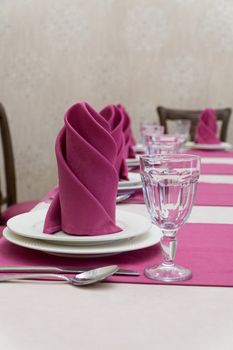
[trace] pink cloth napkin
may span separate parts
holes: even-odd
[[[61,229],[68,234],[79,235],[98,235],[118,232],[122,230],[116,225],[115,219],[116,196],[118,184],[118,175],[114,166],[117,154],[117,148],[114,140],[110,132],[109,125],[102,116],[98,113],[88,104],[83,101],[72,106],[65,114],[65,125],[61,130],[57,138],[55,148],[58,168],[59,186],[59,190],[55,196],[51,204],[46,217],[44,227],[44,232],[49,234],[54,233]]]
[[[125,152],[124,157],[127,158],[135,158],[136,156],[136,154],[133,148],[133,147],[136,143],[135,138],[134,138],[131,126],[131,119],[125,108],[121,104],[117,105],[117,106],[124,117],[123,130],[125,138]]]
[[[117,148],[117,154],[115,166],[117,171],[119,175],[119,179],[129,180],[128,179],[128,169],[125,158],[124,159],[125,147],[125,140],[123,131],[124,117],[124,116],[116,105],[111,104],[111,105],[106,106],[105,108],[100,111],[100,113],[110,125],[111,134],[115,141]]]
[[[227,224],[185,224],[178,232],[177,236],[178,240],[178,247],[175,262],[192,270],[193,276],[190,280],[175,283],[181,285],[225,286],[233,287],[233,225]],[[121,268],[130,269],[140,272],[140,277],[126,276],[113,276],[107,281],[126,283],[151,284],[164,284],[161,282],[150,280],[144,276],[144,271],[145,267],[160,263],[162,258],[159,243],[149,248],[139,250],[125,253],[113,256],[90,259],[59,257],[20,247],[10,243],[4,238],[0,238],[0,266],[30,266],[34,265],[38,266],[67,266],[88,267],[118,264]]]
[[[0,228],[0,239],[2,237],[2,233],[4,229],[6,226],[1,225]]]
[[[220,142],[216,134],[217,134],[217,128],[216,115],[215,111],[209,108],[203,111],[200,115],[195,134],[195,142],[201,144],[219,144]]]

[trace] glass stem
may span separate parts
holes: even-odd
[[[163,233],[163,236],[160,241],[161,246],[162,250],[163,260],[162,265],[169,267],[175,266],[174,265],[174,260],[176,252],[177,246],[177,241],[175,235],[175,231],[173,232],[174,231],[167,233]]]

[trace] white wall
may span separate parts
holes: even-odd
[[[233,0],[0,0],[0,99],[8,111],[13,138],[17,170],[19,200],[42,196],[56,181],[56,167],[53,150],[55,137],[63,122],[64,111],[73,103],[84,98],[98,110],[110,102],[120,102],[126,105],[133,119],[135,132],[137,132],[140,117],[154,117],[156,104],[180,108],[196,108],[233,106],[233,81],[232,76],[233,54]],[[233,118],[229,134],[229,141],[233,142]]]

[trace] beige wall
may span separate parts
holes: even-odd
[[[233,0],[0,0],[0,99],[8,110],[13,137],[17,169],[19,199],[41,197],[56,181],[56,167],[54,157],[54,139],[63,122],[63,114],[68,106],[81,99],[85,99],[98,109],[111,102],[120,102],[126,105],[133,118],[135,133],[137,130],[140,117],[155,117],[154,107],[159,104],[172,107],[195,108],[233,106],[233,81],[232,77],[233,55]],[[228,139],[233,143],[233,129],[232,124]]]

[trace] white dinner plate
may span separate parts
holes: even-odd
[[[118,184],[118,190],[138,189],[142,188],[142,185],[140,173],[135,173],[129,172],[128,175],[129,180],[121,180]]]
[[[14,233],[20,236],[51,242],[69,245],[95,245],[127,239],[143,234],[149,229],[151,225],[150,221],[147,217],[121,210],[117,208],[116,213],[116,224],[124,230],[120,232],[110,234],[90,236],[79,236],[69,235],[61,231],[54,234],[47,234],[43,233],[44,222],[47,211],[46,209],[35,210],[30,212],[18,215],[8,220],[7,227]]]
[[[133,147],[135,152],[138,153],[144,153],[145,152],[145,148],[143,144],[137,144]]]
[[[136,158],[128,158],[126,159],[126,163],[128,166],[129,167],[139,166],[140,164],[140,160],[139,162],[140,155],[136,155]]]
[[[199,144],[192,142],[187,142],[185,145],[186,147],[195,149],[206,150],[229,150],[233,147],[232,146],[230,143],[222,142],[219,144]]]
[[[149,247],[159,242],[161,236],[161,232],[157,227],[153,225],[147,232],[131,239],[117,242],[112,242],[108,244],[88,246],[83,245],[79,246],[73,245],[74,246],[69,246],[48,242],[43,240],[39,240],[26,237],[20,236],[14,233],[7,228],[4,229],[3,234],[8,241],[17,245],[23,247],[44,252],[55,255],[63,256],[68,257],[73,257],[92,258],[102,256],[113,255],[136,250],[144,248]]]

